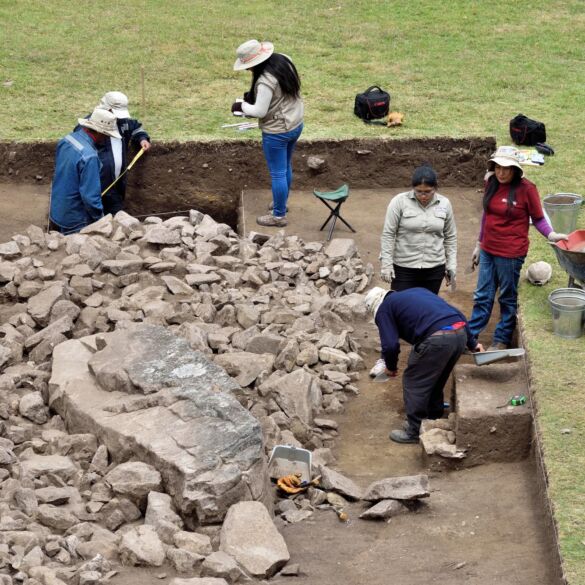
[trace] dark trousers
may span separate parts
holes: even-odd
[[[102,197],[102,202],[104,210],[104,215],[110,214],[115,215],[118,211],[122,210],[124,205],[125,191],[125,186],[122,190],[122,186],[116,190],[117,185]]]
[[[403,267],[394,264],[395,277],[392,281],[391,286],[392,290],[399,291],[405,290],[410,288],[419,287],[425,288],[438,295],[443,280],[445,276],[445,264],[426,269],[424,268],[419,269]]]
[[[465,349],[467,337],[464,328],[459,331],[430,336],[412,348],[408,360],[408,364],[403,376],[403,392],[405,408],[411,434],[418,436],[420,431],[420,427],[422,419],[438,419],[443,416],[444,408],[444,388],[458,359]]]

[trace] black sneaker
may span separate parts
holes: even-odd
[[[390,439],[395,442],[405,444],[411,444],[419,442],[419,437],[408,432],[402,429],[392,430],[389,436]]]

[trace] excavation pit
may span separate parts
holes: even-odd
[[[531,434],[522,445],[522,458],[504,459],[455,473],[434,473],[431,478],[433,492],[427,512],[373,527],[358,521],[342,527],[335,516],[321,519],[313,526],[304,523],[282,527],[295,562],[301,562],[304,575],[297,579],[299,585],[318,582],[328,585],[338,581],[339,567],[354,559],[345,577],[358,583],[367,570],[369,584],[387,583],[391,565],[393,579],[414,584],[430,582],[440,573],[445,584],[472,581],[481,585],[494,582],[560,584],[560,563],[535,452],[530,450]],[[496,145],[492,139],[436,140],[300,142],[295,159],[295,188],[290,200],[290,223],[286,231],[309,241],[326,237],[319,229],[327,212],[312,195],[312,189],[330,190],[348,182],[351,196],[342,209],[358,234],[352,234],[342,225],[337,225],[333,238],[355,238],[363,259],[378,268],[379,238],[389,197],[408,188],[413,169],[424,162],[431,164],[439,175],[440,191],[452,200],[459,229],[459,285],[456,293],[445,293],[445,298],[469,314],[475,275],[464,275],[464,269],[476,239],[481,211],[480,193],[486,160]],[[251,231],[275,232],[255,226],[254,216],[264,214],[271,198],[266,168],[258,143],[156,144],[129,180],[127,211],[137,216],[160,215],[166,218],[195,207],[247,234]],[[382,476],[414,474],[424,469],[419,446],[395,446],[388,441],[388,432],[403,419],[400,381],[376,386],[364,378],[360,382],[361,395],[350,401],[345,414],[337,416],[340,433],[335,449],[338,468],[363,486]],[[0,204],[3,209],[2,242],[18,231],[8,220],[44,225],[55,144],[0,144]],[[372,323],[355,327],[368,364],[376,359],[378,340]],[[328,160],[324,172],[315,175],[304,162],[312,155]],[[15,216],[14,212],[35,196],[31,218]],[[425,550],[424,558],[419,556],[413,573],[412,551]],[[399,367],[402,371],[408,348],[404,346]],[[388,563],[373,562],[383,556]]]

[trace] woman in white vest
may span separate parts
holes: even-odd
[[[233,70],[251,70],[252,78],[250,90],[244,94],[244,101],[236,101],[231,108],[233,113],[258,118],[261,131],[263,149],[271,177],[273,200],[271,207],[272,213],[258,217],[256,221],[259,225],[266,226],[285,227],[288,223],[286,217],[288,197],[292,180],[292,157],[294,149],[303,129],[304,106],[300,93],[301,82],[296,68],[288,56],[274,52],[273,43],[251,40],[239,46],[236,52],[237,57]]]

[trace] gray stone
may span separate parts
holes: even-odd
[[[19,414],[37,424],[44,424],[48,419],[48,410],[39,392],[29,392],[22,396],[19,403]]]
[[[129,529],[122,537],[120,544],[120,556],[121,560],[124,565],[139,566],[161,566],[165,558],[165,551],[162,543],[152,526],[144,525]]]
[[[175,245],[181,243],[180,231],[169,229],[162,225],[155,225],[148,228],[144,236],[145,241],[152,244],[167,245]]]
[[[147,499],[147,505],[144,522],[146,524],[150,524],[156,528],[161,525],[168,522],[174,525],[179,529],[183,526],[183,522],[180,516],[174,510],[171,497],[167,494],[154,491],[149,491]]]
[[[0,256],[8,259],[18,257],[21,253],[19,247],[15,241],[11,241],[4,243],[0,244]]]
[[[313,376],[304,370],[300,369],[274,380],[272,379],[267,380],[260,388],[262,394],[270,393],[278,405],[287,416],[291,419],[298,419],[305,424],[309,426],[313,423],[313,412],[319,408],[321,404],[321,392],[317,382]]]
[[[239,500],[269,500],[269,490],[260,424],[239,403],[233,395],[240,387],[220,369],[199,353],[191,351],[187,342],[161,327],[141,325],[104,335],[107,346],[96,354],[81,340],[70,340],[54,349],[52,376],[49,384],[50,406],[62,415],[71,433],[90,429],[115,458],[122,459],[138,453],[143,462],[156,466],[165,480],[165,492],[172,494],[177,511],[190,525],[220,522],[230,505]],[[101,373],[104,380],[123,379],[140,393],[108,392],[100,387],[88,368],[88,361],[108,349],[111,360],[117,360],[120,368]]]
[[[140,461],[130,461],[117,466],[108,473],[104,478],[106,482],[112,489],[117,494],[128,497],[137,502],[143,504],[151,491],[160,491],[162,483],[161,474],[152,466]]]
[[[320,487],[325,490],[331,490],[341,494],[351,499],[356,500],[362,499],[363,495],[363,490],[356,484],[353,481],[339,473],[325,466],[321,466],[320,471],[322,477],[321,478]]]
[[[44,327],[48,325],[50,313],[53,306],[57,301],[66,298],[65,284],[62,281],[49,286],[36,295],[29,299],[27,305],[27,311],[38,324]]]
[[[23,477],[28,477],[32,479],[48,474],[56,475],[65,481],[69,480],[77,471],[76,467],[69,457],[65,457],[56,455],[40,455],[32,454],[27,456],[21,455],[21,469]]]
[[[313,512],[309,510],[300,510],[290,510],[283,512],[282,516],[286,521],[292,524],[300,522],[312,516]]]
[[[63,531],[70,528],[79,522],[78,518],[70,512],[62,508],[55,507],[47,504],[38,505],[37,518],[40,523],[52,529]]]
[[[270,577],[290,560],[290,556],[285,541],[275,527],[264,505],[259,502],[241,502],[232,506],[227,513],[221,530],[220,543],[220,550],[230,555],[250,574],[255,577]]]
[[[236,352],[217,355],[214,360],[215,364],[225,369],[228,374],[234,378],[240,386],[245,387],[253,383],[262,372],[271,372],[275,361],[274,355],[270,354],[261,354],[246,352]]]
[[[167,550],[166,555],[169,561],[178,573],[189,573],[193,574],[206,557],[181,549],[177,549],[170,546]]]
[[[185,282],[173,276],[162,276],[161,279],[166,285],[170,292],[174,295],[186,295],[190,296],[194,294],[194,290]]]
[[[237,581],[243,574],[235,560],[229,555],[222,551],[216,551],[205,558],[201,568],[201,575],[204,577],[215,577],[225,579],[231,583]]]
[[[330,258],[340,258],[349,259],[357,254],[357,247],[353,239],[345,238],[333,238],[324,249],[324,253]]]
[[[212,547],[210,537],[207,535],[193,532],[179,531],[174,534],[173,542],[176,547],[199,555],[206,556],[212,553]]]
[[[282,336],[268,333],[264,333],[252,337],[248,342],[245,349],[248,352],[261,354],[270,353],[277,355],[279,351],[280,344],[283,340]]]
[[[389,499],[404,500],[412,500],[431,496],[430,495],[427,475],[418,475],[414,476],[407,476],[382,479],[372,483],[366,490],[363,499],[370,501],[376,501]]]
[[[391,517],[408,512],[408,508],[398,500],[382,500],[377,503],[361,514],[360,514],[359,518],[369,520],[385,520]]]

